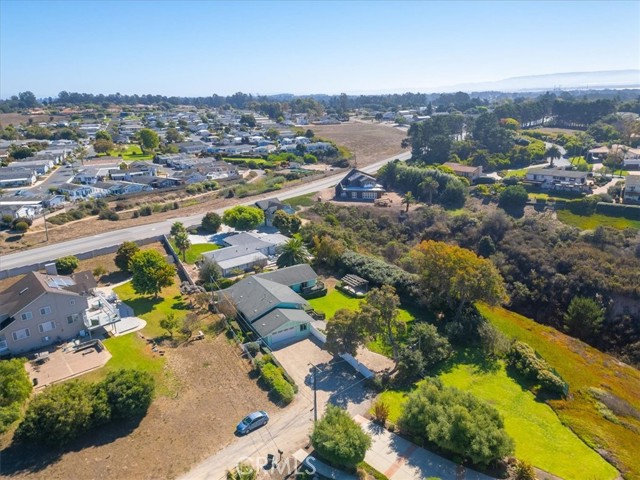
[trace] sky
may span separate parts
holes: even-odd
[[[433,92],[447,86],[499,80],[517,76],[640,68],[640,1],[479,1],[281,1],[134,1],[120,0],[52,1],[0,0],[0,98],[5,98],[30,89],[38,97],[56,96],[61,90],[91,93],[154,94],[188,96],[228,95],[239,91],[255,94],[369,93],[414,91]]]

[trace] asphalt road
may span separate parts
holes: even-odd
[[[0,271],[51,261],[63,256],[89,252],[101,248],[120,244],[125,241],[139,240],[169,233],[171,226],[174,222],[181,222],[186,226],[192,226],[200,224],[205,212],[197,215],[174,218],[165,221],[112,231],[96,235],[83,237],[68,241],[6,255],[0,257]],[[318,191],[336,185],[345,173],[341,173],[323,178],[304,185],[279,191],[276,196],[281,199],[286,199]],[[405,152],[361,168],[362,172],[373,173],[385,164],[395,159],[408,160],[411,156],[410,152]],[[236,204],[251,205],[260,199],[274,197],[274,192],[269,193],[271,194],[252,197],[248,200]],[[225,209],[218,209],[217,213],[221,214]]]

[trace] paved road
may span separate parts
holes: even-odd
[[[63,256],[93,251],[100,248],[120,244],[125,241],[138,240],[169,232],[172,224],[177,221],[181,222],[186,226],[192,226],[200,224],[205,213],[195,215],[175,218],[161,222],[123,229],[113,231],[91,236],[87,236],[68,241],[11,254],[0,257],[0,271],[51,261]],[[341,173],[323,178],[301,186],[280,191],[276,194],[281,200],[315,192],[335,185],[345,174]],[[360,169],[368,173],[374,173],[385,164],[395,159],[406,160],[410,158],[410,152],[406,152],[377,162]],[[266,198],[274,196],[273,192],[271,194],[254,197],[238,204],[250,205],[261,198]],[[224,209],[218,209],[216,213],[222,213]]]

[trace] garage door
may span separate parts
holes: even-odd
[[[296,335],[296,330],[298,329],[298,325],[284,330],[271,334],[270,339],[271,337],[270,344],[274,344],[294,338]]]

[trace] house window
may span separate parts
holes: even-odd
[[[71,305],[75,305],[75,301],[76,300],[72,299],[70,301],[69,299],[69,304]]]
[[[30,335],[29,329],[25,327],[25,329],[18,330],[13,332],[12,335],[14,341],[17,341],[28,338]]]
[[[28,311],[30,312],[25,312],[21,314],[21,319],[24,320],[31,320],[32,318],[32,312]]]
[[[43,336],[41,339],[43,343],[46,343],[51,341],[51,337],[49,336]]]
[[[300,327],[300,331],[306,331],[308,327],[308,325],[306,324],[301,324]]]
[[[79,317],[79,315],[77,314],[73,314],[67,317],[68,324],[71,324],[77,321]]]
[[[43,315],[47,315],[51,313],[51,308],[50,306],[46,306],[40,309],[40,314]]]
[[[357,198],[357,192],[352,192],[351,195],[352,198],[355,199]]]
[[[51,322],[46,322],[39,324],[38,328],[40,333],[44,333],[53,330],[56,326],[54,321],[49,321]]]
[[[0,351],[8,348],[6,340],[4,337],[0,337]]]

